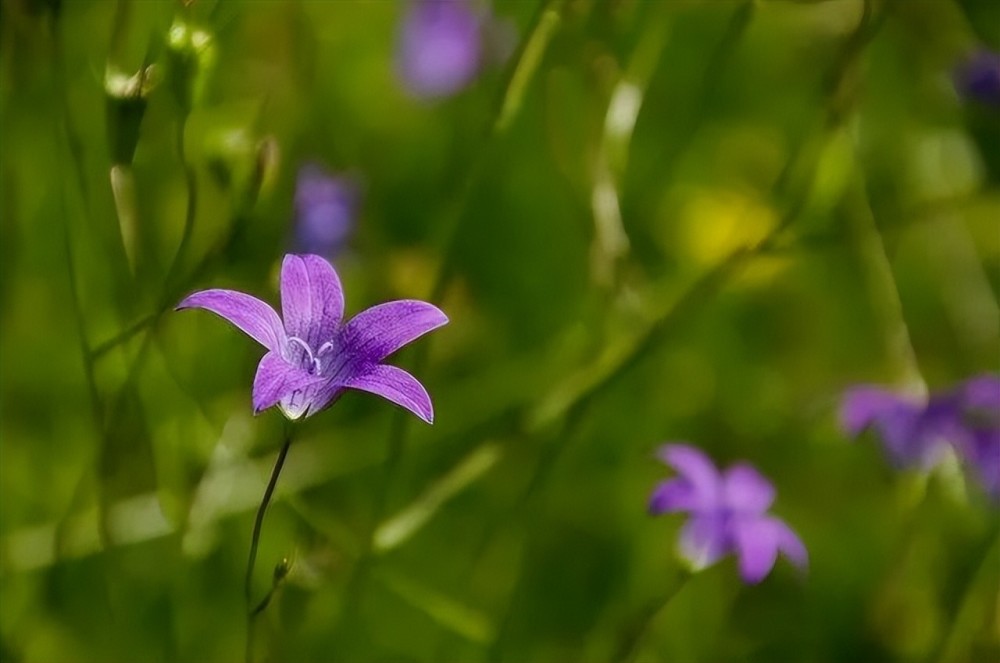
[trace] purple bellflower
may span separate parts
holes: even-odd
[[[412,0],[403,22],[399,38],[397,54],[397,68],[405,88],[414,96],[421,98],[434,98],[452,95],[470,83],[481,66],[483,44],[481,19],[466,0]]]
[[[916,396],[901,394],[871,385],[863,385],[848,389],[842,400],[839,415],[841,430],[855,438],[868,429],[874,430],[882,441],[884,449],[893,465],[900,469],[917,468],[929,471],[943,458],[949,447],[948,436],[954,422],[951,409],[939,401],[924,401]]]
[[[982,49],[970,55],[955,68],[953,76],[956,89],[964,98],[978,101],[982,103],[996,107],[1000,107],[1000,53]]]
[[[737,463],[720,473],[710,459],[698,449],[684,444],[666,444],[658,450],[657,457],[676,471],[678,475],[659,484],[652,493],[649,503],[649,513],[684,512],[691,515],[680,533],[679,548],[680,555],[697,570],[707,567],[731,552],[737,556],[741,576],[746,583],[757,584],[771,572],[780,551],[799,569],[808,565],[808,554],[802,542],[784,521],[767,513],[776,495],[773,485],[748,463]]]
[[[952,389],[934,393],[924,400],[902,395],[871,385],[856,386],[845,393],[840,410],[840,423],[843,430],[854,438],[870,428],[881,438],[888,456],[897,467],[930,470],[952,449],[959,455],[988,492],[995,497],[1000,497],[1000,376],[982,375],[970,379]]]
[[[331,259],[343,249],[353,227],[359,201],[358,186],[348,178],[333,175],[317,164],[306,164],[299,170],[295,194],[295,245],[299,251],[318,254]]]
[[[291,421],[314,414],[330,405],[347,389],[363,390],[378,395],[408,410],[430,424],[433,420],[433,407],[426,390],[414,377],[402,369],[381,363],[388,356],[422,335],[447,323],[448,319],[437,307],[421,301],[404,300],[385,303],[366,310],[342,324],[344,301],[340,280],[331,264],[317,255],[289,255],[284,258],[281,273],[282,317],[266,303],[250,295],[236,291],[217,289],[196,292],[183,300],[176,309],[201,308],[219,315],[265,347],[268,351],[259,363],[253,385],[252,398],[255,415],[276,404]]]
[[[1000,376],[982,375],[968,380],[960,387],[958,398],[962,405],[966,434],[958,439],[958,451],[976,475],[986,492],[996,499],[1000,499]]]

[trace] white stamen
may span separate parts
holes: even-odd
[[[306,353],[311,364],[315,369],[314,373],[317,374],[321,372],[321,364],[317,356],[312,351],[311,347],[306,342],[299,338],[294,336],[289,336],[288,338],[289,342],[294,342],[300,346]]]

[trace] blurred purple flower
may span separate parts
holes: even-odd
[[[397,54],[397,68],[406,89],[416,97],[433,98],[454,94],[471,82],[480,67],[482,59],[482,21],[466,0],[412,0],[403,22],[399,38]]]
[[[342,325],[344,301],[340,280],[330,263],[317,255],[285,255],[281,272],[282,318],[266,303],[250,295],[235,291],[216,289],[194,293],[183,300],[176,309],[201,308],[219,315],[269,350],[260,361],[254,381],[252,398],[255,415],[276,404],[290,420],[314,414],[333,403],[348,388],[373,393],[407,409],[428,423],[433,422],[433,407],[427,392],[415,378],[404,370],[381,363],[389,355],[424,334],[447,323],[447,317],[433,305],[415,300],[393,301],[369,308]]]
[[[331,259],[342,250],[353,228],[359,200],[358,186],[348,178],[335,176],[316,164],[306,164],[299,170],[295,194],[295,247],[302,252],[318,254]]]
[[[746,583],[757,584],[771,572],[780,550],[798,568],[806,568],[809,556],[799,537],[781,520],[767,513],[776,495],[772,484],[748,463],[737,463],[720,474],[710,459],[698,449],[684,444],[666,444],[657,451],[658,458],[674,469],[679,475],[658,484],[651,497],[648,508],[652,514],[671,512],[686,512],[691,516],[682,529],[679,541],[680,554],[697,569],[709,566],[726,554],[733,553],[738,557],[740,575]]]
[[[843,397],[839,414],[841,428],[854,438],[869,428],[875,430],[883,442],[884,448],[894,465],[900,468],[917,467],[928,470],[937,463],[947,449],[947,435],[954,421],[950,409],[943,407],[943,403],[922,402],[916,397],[898,394],[875,386],[865,385],[849,389]]]
[[[956,398],[961,405],[961,412],[965,435],[959,436],[956,441],[958,451],[987,492],[995,498],[1000,499],[1000,376],[990,375],[982,375],[970,379],[958,388]]]
[[[953,76],[956,88],[960,95],[968,99],[972,99],[993,106],[1000,106],[1000,54],[983,49],[972,54],[963,61],[954,69]]]
[[[937,464],[950,448],[959,454],[991,495],[1000,496],[1000,378],[989,374],[970,379],[950,390],[935,393],[924,401],[869,385],[855,387],[845,392],[840,409],[840,425],[847,434],[856,437],[869,428],[879,435],[888,454],[895,465],[904,468],[915,467],[927,470]]]

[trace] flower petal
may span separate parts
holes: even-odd
[[[260,360],[254,380],[252,397],[254,414],[258,414],[262,411],[284,400],[290,399],[297,392],[301,392],[325,381],[325,379],[308,373],[287,363],[278,353],[269,352]],[[299,412],[297,408],[282,408],[290,419],[296,419],[309,408],[303,407]]]
[[[919,466],[930,467],[939,456],[940,438],[948,436],[949,432],[940,430],[951,428],[954,406],[951,399],[938,399],[927,404],[922,404],[909,397],[871,387],[858,387],[848,391],[843,399],[840,414],[841,425],[845,432],[855,436],[868,428],[874,428],[878,433],[893,463],[901,467]]]
[[[869,427],[876,425],[886,417],[902,409],[917,408],[916,404],[909,399],[892,392],[880,388],[867,386],[861,386],[847,390],[842,399],[839,414],[839,420],[841,428],[844,432],[852,436],[856,436]]]
[[[775,490],[771,482],[767,479],[748,463],[738,463],[726,470],[722,478],[725,504],[733,511],[763,514],[772,505],[775,495]]]
[[[739,561],[740,575],[746,583],[755,584],[764,579],[770,572],[776,562],[778,551],[778,532],[769,517],[750,517],[734,520],[732,527],[732,534]]]
[[[201,308],[215,313],[235,326],[272,352],[280,351],[285,343],[285,332],[277,313],[266,303],[248,294],[224,289],[211,289],[191,294],[177,305],[176,309]]]
[[[331,340],[343,315],[344,301],[341,283],[332,265],[320,256],[287,254],[283,261],[281,275],[281,294],[284,325],[288,335],[298,337],[307,343],[314,351],[324,343]]]
[[[697,448],[684,444],[667,444],[660,447],[657,452],[658,458],[673,468],[691,486],[690,504],[689,509],[711,510],[719,505],[721,497],[721,478],[711,459]]]
[[[739,519],[733,523],[732,533],[738,557],[741,576],[746,583],[755,584],[764,579],[771,571],[776,561],[778,552],[783,552],[796,567],[803,569],[808,565],[808,554],[805,547],[797,535],[781,520],[772,516],[764,516]]]
[[[386,365],[375,365],[365,372],[342,382],[343,386],[376,394],[412,412],[427,423],[433,423],[434,416],[432,403],[426,391],[419,381],[407,372],[397,367]]]
[[[679,538],[679,554],[691,565],[694,570],[700,570],[709,566],[714,563],[728,551],[729,543],[726,527],[726,520],[721,514],[713,512],[693,515],[682,528]]]
[[[358,314],[341,329],[340,346],[364,363],[377,364],[389,355],[424,334],[447,323],[449,318],[436,307],[428,303],[415,300],[399,300],[372,307]]]
[[[963,408],[973,411],[969,414],[981,414],[986,421],[995,426],[1000,425],[1000,376],[985,374],[971,378],[959,387],[960,399]]]
[[[676,477],[660,482],[657,486],[650,498],[648,507],[651,514],[656,515],[668,512],[691,511],[698,510],[701,506],[697,493],[689,482],[685,478]]]
[[[771,518],[776,530],[776,538],[779,551],[785,555],[796,567],[804,570],[808,565],[808,553],[806,548],[796,533],[783,521],[777,518]]]
[[[979,481],[986,492],[995,499],[1000,499],[1000,430],[992,429],[969,430],[959,441],[955,446],[965,462],[967,468]]]

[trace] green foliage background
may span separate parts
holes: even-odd
[[[300,427],[264,527],[254,594],[265,595],[275,565],[287,557],[291,568],[256,626],[258,661],[985,661],[1000,658],[1000,549],[996,509],[950,465],[928,478],[892,472],[872,438],[852,445],[837,431],[834,414],[841,390],[857,381],[937,388],[1000,365],[1000,123],[996,112],[958,98],[949,77],[956,62],[980,45],[1000,45],[1000,4],[984,0],[568,0],[497,0],[491,10],[515,26],[518,46],[506,64],[487,67],[470,89],[432,104],[407,98],[394,76],[394,45],[405,4],[386,0],[275,2],[11,0],[2,4],[2,240],[0,244],[0,658],[6,661],[234,661],[244,657],[243,579],[253,516],[283,434],[278,412],[250,416],[250,385],[260,348],[211,315],[170,310],[190,290],[231,286],[277,302],[277,268],[288,245],[296,168],[309,159],[351,173],[364,185],[364,200],[349,251],[337,259],[351,313],[384,300],[413,296],[438,302],[452,322],[395,358],[428,386],[438,417],[430,428],[370,395],[351,393]],[[731,559],[686,580],[673,548],[681,518],[646,516],[645,499],[665,471],[651,456],[663,440],[691,440],[722,463],[748,458],[779,488],[775,511],[801,533],[812,558],[804,579],[783,560],[761,586],[744,587]],[[124,80],[151,63],[142,99],[108,95],[105,80]],[[169,44],[170,27],[184,26],[180,48]]]

